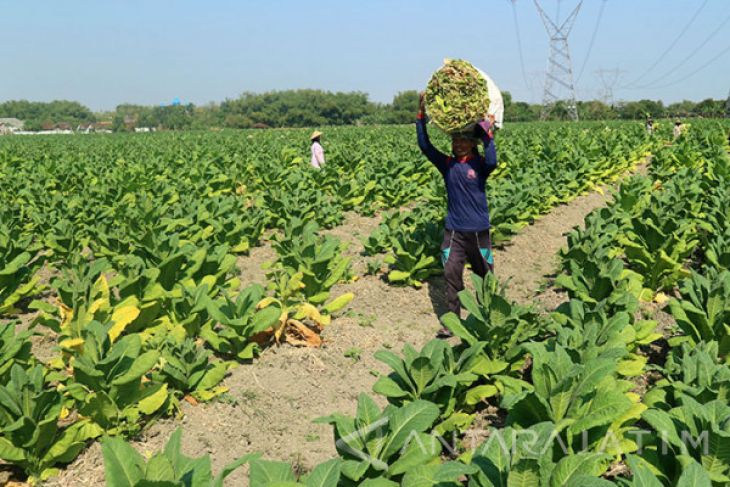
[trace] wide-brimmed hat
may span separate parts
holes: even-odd
[[[310,140],[314,140],[322,136],[323,135],[322,132],[318,131],[315,131],[311,134],[310,139]]]

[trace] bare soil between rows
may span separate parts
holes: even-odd
[[[150,426],[134,443],[143,454],[160,450],[176,427],[183,427],[183,452],[189,456],[212,455],[214,473],[242,455],[259,451],[267,459],[289,461],[303,472],[336,455],[331,427],[312,423],[315,418],[337,412],[354,415],[358,394],[370,393],[379,373],[388,369],[372,356],[378,349],[387,348],[399,352],[406,343],[419,347],[433,338],[440,325],[437,317],[445,308],[444,283],[441,277],[433,278],[420,289],[388,286],[379,276],[366,276],[337,288],[337,292],[353,292],[355,297],[348,311],[337,317],[323,333],[324,345],[319,350],[286,346],[268,348],[255,362],[235,368],[223,384],[230,389],[222,400],[196,406],[183,403],[184,418],[161,420]],[[582,225],[585,215],[606,203],[610,195],[607,190],[583,195],[543,216],[512,239],[508,246],[495,250],[496,273],[501,281],[509,280],[509,297],[521,303],[533,302],[542,310],[553,310],[565,297],[551,287],[551,277],[557,267],[556,254],[565,243],[565,234],[574,227]],[[104,469],[100,445],[96,441],[58,476],[44,484],[50,486],[104,486]],[[326,231],[349,244],[347,254],[351,256],[356,274],[363,275],[366,263],[361,242],[380,222],[379,217],[369,218],[350,213],[342,226]],[[265,283],[265,271],[260,266],[276,257],[274,251],[267,242],[238,260],[242,283]],[[246,467],[232,473],[225,485],[248,486]],[[52,340],[41,338],[38,348],[42,357]],[[377,396],[382,406],[386,402]]]

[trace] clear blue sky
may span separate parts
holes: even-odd
[[[516,8],[523,48],[526,80],[522,72],[511,3],[507,0],[242,0],[238,1],[142,0],[0,0],[0,43],[1,49],[0,100],[17,99],[44,100],[69,99],[80,101],[95,110],[110,109],[122,102],[157,104],[177,98],[198,104],[237,97],[241,92],[301,88],[368,92],[375,101],[390,101],[398,91],[421,88],[444,57],[466,58],[490,74],[503,90],[510,90],[517,100],[540,101],[548,50],[547,36],[531,0],[517,0]],[[625,70],[618,85],[633,81],[652,65],[676,38],[699,7],[707,2],[690,29],[658,66],[636,83],[653,85],[646,89],[615,89],[615,99],[653,98],[671,102],[683,99],[725,98],[730,88],[730,21],[730,0],[608,0],[593,49],[578,85],[578,98],[600,97],[602,85],[594,72],[600,68]],[[585,0],[570,39],[576,77],[585,61],[602,0]],[[540,0],[550,15],[565,17],[577,0]],[[725,55],[684,82],[665,87],[659,86],[684,78],[725,50]],[[681,64],[712,32],[721,28],[694,57]]]

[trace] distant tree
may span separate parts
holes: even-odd
[[[373,106],[366,93],[334,93],[317,90],[292,90],[269,92],[261,94],[245,93],[237,99],[224,101],[219,108],[220,118],[227,127],[231,123],[239,124],[247,118],[254,124],[261,123],[273,127],[299,127],[325,124],[338,125],[354,124],[373,112]]]
[[[698,103],[694,108],[694,113],[699,116],[708,117],[722,117],[724,110],[724,102],[721,100],[716,100],[709,98],[711,99],[706,99]]]
[[[513,100],[511,93],[508,91],[503,91],[502,94],[505,113],[512,108]]]
[[[666,111],[662,102],[645,99],[619,105],[618,110],[620,118],[625,119],[643,119],[650,115],[656,118],[665,116]]]
[[[151,114],[147,115],[145,119],[164,129],[175,130],[183,130],[189,128],[192,124],[192,118],[194,110],[194,105],[189,104],[187,105],[174,105],[158,106],[153,109]],[[144,126],[141,122],[141,118],[137,121],[137,126]]]
[[[29,131],[38,131],[42,130],[43,126],[43,124],[40,120],[36,119],[29,119],[24,122],[23,129]]]
[[[511,102],[509,109],[505,107],[505,121],[512,122],[534,121],[540,118],[539,117],[541,107],[538,105],[532,105],[525,102]]]
[[[612,107],[598,100],[591,101],[578,101],[577,106],[580,120],[608,120],[617,118],[619,116]]]
[[[393,111],[405,111],[413,114],[417,113],[419,101],[419,93],[415,90],[407,90],[399,93],[395,95],[391,104]]]
[[[684,100],[684,101],[671,104],[666,108],[666,116],[673,117],[687,117],[691,115],[695,110],[695,102]]]
[[[24,126],[28,130],[38,130],[44,126],[54,127],[58,124],[67,124],[75,129],[76,125],[97,121],[91,110],[78,102],[63,100],[57,100],[50,102],[32,102],[25,100],[12,100],[0,104],[0,118],[17,118],[25,122]]]

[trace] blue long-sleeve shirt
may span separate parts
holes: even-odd
[[[448,208],[446,222],[446,228],[453,231],[470,232],[484,231],[490,228],[490,222],[488,205],[486,197],[486,180],[497,165],[496,147],[492,138],[485,134],[483,138],[485,157],[475,156],[462,161],[442,153],[433,146],[428,136],[425,119],[418,119],[416,124],[419,147],[423,153],[437,168],[444,178],[448,197]]]

